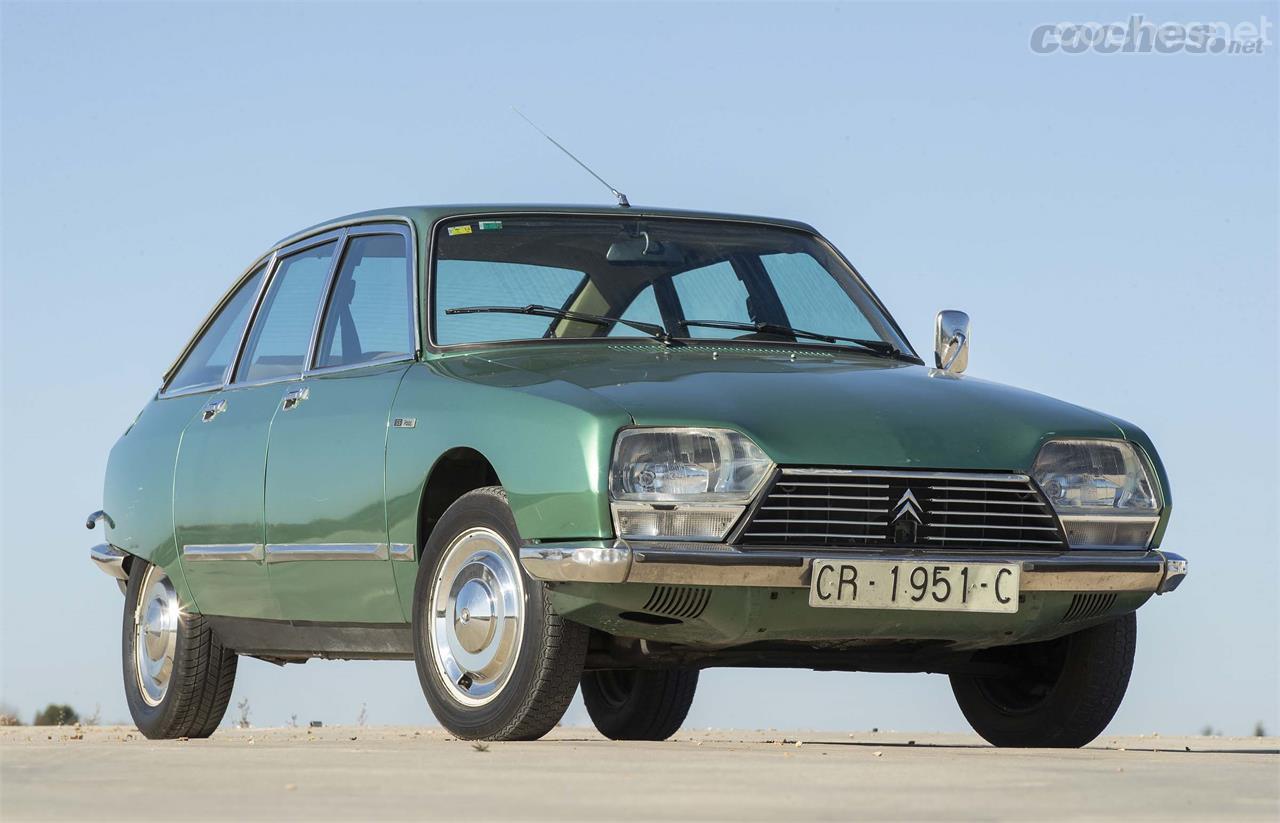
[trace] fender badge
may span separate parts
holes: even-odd
[[[416,418],[393,418],[391,425],[394,428],[416,428]]]

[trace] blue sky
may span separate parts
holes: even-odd
[[[1277,354],[1277,45],[1263,55],[1033,55],[1029,32],[1042,22],[1124,20],[1132,12],[1163,21],[1280,19],[1276,4],[610,5],[2,3],[3,334],[0,699],[26,716],[51,700],[127,720],[119,672],[119,591],[87,562],[83,515],[99,506],[105,457],[200,319],[245,265],[280,236],[337,214],[394,204],[467,201],[608,202],[608,193],[510,113],[516,104],[638,203],[770,214],[813,222],[857,264],[920,350],[928,351],[934,311],[962,307],[974,317],[970,374],[1043,392],[1138,422],[1153,437],[1170,471],[1177,508],[1164,545],[1192,559],[1189,583],[1140,611],[1138,662],[1115,732],[1250,732],[1256,720],[1278,729]],[[943,677],[720,669],[705,675],[690,726],[966,729]],[[432,722],[410,663],[318,663],[286,668],[243,662],[234,700],[250,699],[253,723],[352,722],[366,703],[370,722]],[[587,720],[577,703],[568,721]]]

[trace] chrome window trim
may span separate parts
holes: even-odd
[[[400,363],[407,363],[416,360],[416,354],[401,354],[397,355],[384,357],[359,363],[325,367],[310,369],[304,374],[304,378],[334,374],[378,366]]]
[[[350,229],[342,229],[338,236],[338,241],[326,280],[321,292],[316,312],[313,321],[311,335],[299,375],[300,378],[304,378],[313,365],[318,354],[320,328],[332,296],[332,291],[349,247]]]
[[[332,276],[341,254],[346,233],[344,229],[307,237],[290,246],[278,249],[275,253],[269,275],[258,295],[253,312],[245,328],[235,360],[224,377],[224,387],[259,385],[303,379],[307,361],[307,352],[314,348],[316,328],[319,315],[323,310]],[[321,293],[316,315],[313,319],[312,330],[302,366],[299,373],[252,381],[235,380],[235,376],[246,353],[247,344],[261,313],[265,296],[279,275],[281,264],[288,258],[329,243],[335,243],[334,255]]]
[[[423,315],[419,245],[415,221],[402,215],[370,215],[362,217],[325,223],[301,234],[288,237],[257,258],[236,280],[202,322],[183,350],[164,373],[162,387],[155,395],[156,400],[224,390],[228,388],[257,386],[306,378],[306,374],[251,382],[232,383],[230,379],[238,365],[251,327],[258,314],[265,291],[274,276],[279,257],[325,242],[332,236],[386,233],[387,228],[407,228],[412,287],[414,351],[391,362],[418,360],[423,351],[422,336]],[[224,373],[221,383],[203,384],[168,393],[164,388],[200,337],[236,291],[257,268],[265,263],[266,269],[252,304],[250,314],[242,331],[232,363]],[[371,362],[340,367],[333,367],[333,371],[375,364]],[[328,295],[326,291],[322,301],[327,307]]]
[[[389,223],[362,224],[362,225],[344,230],[343,240],[330,273],[322,299],[319,313],[313,327],[310,353],[306,361],[302,377],[306,378],[313,374],[331,373],[388,362],[416,360],[420,346],[418,341],[417,278],[412,233],[400,225]],[[402,238],[406,248],[406,263],[411,287],[410,302],[414,304],[411,308],[410,324],[413,330],[413,338],[410,342],[410,351],[398,353],[369,361],[335,366],[317,367],[321,330],[330,305],[335,287],[353,238],[393,234]]]
[[[266,544],[266,562],[272,564],[285,562],[308,561],[388,560],[389,556],[389,546],[385,543],[372,544],[368,543],[291,543],[287,544]]]
[[[249,329],[255,316],[265,288],[273,273],[276,262],[275,251],[261,257],[241,275],[209,314],[178,357],[164,374],[161,390],[157,394],[157,398],[176,397],[203,392],[220,390],[225,386],[237,363]],[[260,267],[264,269],[262,279],[251,300],[250,311],[233,352],[230,364],[224,370],[220,382],[203,384],[187,387],[171,392],[165,389],[208,328],[238,290]]]
[[[182,547],[182,555],[184,559],[195,561],[253,561],[262,562],[264,553],[264,544],[187,544]]]
[[[610,213],[575,210],[530,212],[524,209],[515,208],[507,210],[487,210],[463,212],[442,216],[433,220],[428,231],[424,277],[426,288],[423,322],[427,325],[425,352],[436,354],[507,344],[521,344],[567,340],[579,343],[597,338],[533,338],[498,341],[486,341],[441,345],[436,341],[434,332],[435,310],[436,235],[442,223],[454,220],[494,216],[499,217],[523,216],[536,217],[611,217]],[[658,218],[761,226],[806,233],[826,248],[846,266],[851,277],[865,292],[913,356],[923,364],[922,360],[892,314],[849,260],[814,228],[801,224],[758,218],[728,216],[724,217],[651,213],[642,208],[619,211],[622,216],[640,217],[645,216]],[[598,338],[615,341],[629,339],[625,336],[617,338]],[[650,339],[639,334],[636,339]],[[815,348],[806,341],[806,348]]]

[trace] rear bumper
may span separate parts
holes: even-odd
[[[128,572],[124,563],[130,555],[107,543],[102,543],[90,548],[90,559],[100,570],[116,580],[122,591],[124,590],[128,580]]]
[[[720,544],[651,544],[599,541],[525,545],[519,553],[523,567],[533,578],[549,582],[634,583],[677,585],[808,588],[814,558],[837,558],[959,564],[1021,563],[1021,591],[1108,592],[1144,592],[1160,594],[1174,590],[1187,575],[1188,562],[1179,555],[1152,550],[1120,551],[1088,550],[1063,552],[1057,555],[1008,553],[999,555],[957,552],[858,552],[818,549],[798,551],[746,551]]]

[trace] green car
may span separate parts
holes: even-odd
[[[610,739],[666,739],[684,722],[703,668],[721,666],[944,673],[974,730],[998,746],[1081,746],[1102,732],[1122,700],[1133,664],[1138,606],[1182,582],[1187,561],[1159,548],[1170,513],[1169,481],[1149,438],[1131,423],[1039,395],[963,376],[969,353],[968,316],[950,310],[938,314],[932,366],[925,363],[855,269],[809,225],[787,220],[646,208],[469,206],[389,209],[343,217],[287,237],[251,264],[205,321],[110,455],[100,520],[107,540],[90,557],[123,588],[122,679],[136,726],[150,738],[209,736],[226,710],[240,654],[282,664],[317,658],[413,660],[436,718],[460,739],[535,739],[556,725],[579,686],[593,723]]]

